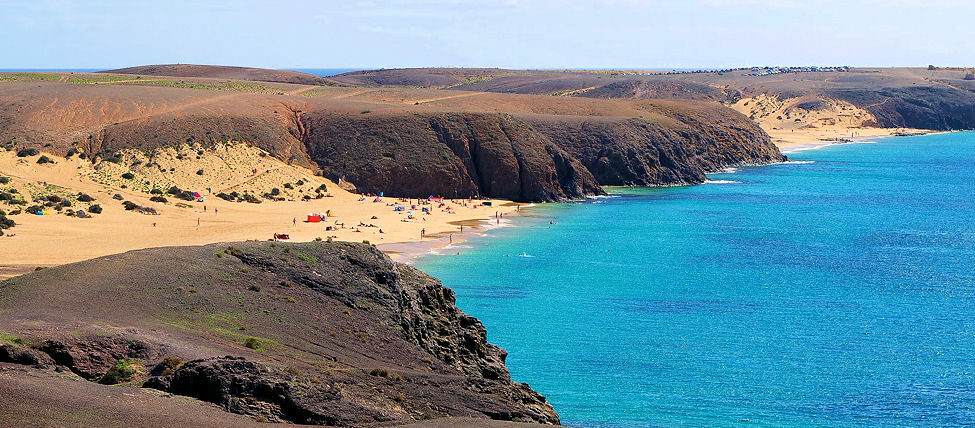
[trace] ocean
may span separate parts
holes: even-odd
[[[693,426],[954,426],[975,424],[975,184],[975,132],[881,139],[873,143],[838,145],[792,154],[790,163],[745,168],[711,176],[713,182],[687,187],[609,189],[614,196],[581,203],[544,204],[525,210],[512,227],[493,230],[435,256],[420,258],[415,264],[456,291],[459,307],[483,321],[490,341],[510,351],[507,362],[514,380],[528,383],[549,399],[566,425],[592,427]]]

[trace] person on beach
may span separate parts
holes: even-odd
[[[216,215],[218,213],[218,209],[216,208],[215,207],[214,214]]]
[[[422,230],[421,228],[421,234],[420,232],[421,239],[425,237],[425,228],[423,228]]]
[[[203,207],[204,208],[204,212],[208,211],[207,210],[207,208],[205,204]]]
[[[452,234],[449,234],[449,243],[453,244],[452,243]]]
[[[198,216],[197,223],[197,227],[201,226],[200,225],[200,219]]]
[[[293,218],[293,225],[296,226],[296,218]]]

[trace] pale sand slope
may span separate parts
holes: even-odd
[[[18,225],[5,231],[8,236],[0,237],[0,277],[10,276],[42,266],[58,265],[141,248],[250,240],[268,240],[275,233],[288,233],[293,241],[310,241],[316,238],[355,241],[369,240],[372,244],[418,242],[423,228],[428,235],[455,233],[455,239],[461,239],[457,222],[489,221],[497,212],[510,213],[516,209],[515,204],[495,200],[492,207],[477,206],[479,201],[468,205],[467,200],[449,201],[446,205],[454,209],[452,214],[434,203],[431,215],[424,215],[419,208],[414,211],[416,219],[408,220],[406,212],[396,212],[386,204],[400,202],[394,198],[384,198],[378,203],[349,192],[303,168],[287,165],[270,156],[258,156],[259,151],[227,150],[223,154],[218,147],[209,150],[198,160],[195,153],[180,162],[171,154],[156,154],[153,166],[147,168],[142,165],[132,168],[137,178],[130,180],[117,178],[126,167],[102,162],[105,167],[98,171],[87,161],[54,157],[58,164],[37,165],[37,156],[19,158],[12,152],[0,152],[0,175],[13,178],[10,184],[0,184],[0,190],[18,189],[31,206],[32,193],[72,195],[82,192],[92,195],[105,211],[88,219],[72,217],[49,210],[53,215],[19,214],[11,217]],[[226,189],[248,190],[259,195],[274,186],[286,191],[280,184],[299,180],[307,182],[301,188],[310,194],[321,184],[325,184],[331,197],[306,201],[265,201],[259,204],[225,201],[208,194],[205,187],[213,187],[213,194]],[[159,173],[171,167],[175,168],[169,179],[184,189],[198,191],[208,197],[205,202],[189,202],[190,208],[176,207],[179,200],[167,194],[168,203],[150,202],[151,195],[134,187],[145,188],[145,180],[165,186],[168,180]],[[140,205],[157,209],[161,215],[155,216],[124,210],[120,201],[111,198],[116,193]],[[327,223],[305,223],[307,213],[323,213],[331,209],[333,216]],[[335,226],[336,220],[346,227],[326,232],[326,225]],[[91,204],[75,202],[71,209],[85,209]],[[17,207],[0,202],[0,209],[9,212]],[[194,171],[201,169],[215,172],[197,176]],[[424,241],[440,241],[443,237],[426,237]],[[128,189],[120,189],[118,183],[129,183]],[[378,227],[357,227],[361,222]]]
[[[755,120],[770,136],[775,144],[785,152],[812,145],[823,145],[845,138],[865,138],[890,136],[900,132],[933,132],[926,130],[899,128],[895,129],[876,127],[876,118],[868,111],[858,108],[847,102],[810,96],[785,99],[766,95],[760,95],[752,98],[743,98],[731,107]]]

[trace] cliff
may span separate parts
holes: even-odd
[[[452,198],[462,198],[480,195],[522,201],[548,201],[602,194],[599,185],[587,169],[547,137],[525,123],[507,115],[463,113],[451,114],[380,116],[343,116],[311,113],[303,117],[308,131],[305,141],[310,157],[320,165],[325,176],[336,181],[340,179],[353,183],[359,191],[416,197],[439,195]]]
[[[705,172],[732,165],[767,163],[783,159],[748,118],[714,102],[603,99],[416,89],[297,88],[303,95],[267,94],[262,87],[240,86],[169,87],[162,83],[73,84],[14,75],[12,82],[0,82],[0,139],[9,149],[34,148],[60,155],[79,150],[95,162],[112,158],[121,149],[151,150],[191,143],[205,146],[232,140],[259,147],[288,163],[307,167],[332,179],[353,185],[358,191],[408,197],[444,196],[461,198],[482,196],[520,201],[555,201],[603,194],[601,184],[683,184],[703,182]],[[90,77],[50,76],[87,82]]]
[[[708,109],[695,111],[687,110],[675,116],[680,121],[668,124],[641,119],[562,121],[537,121],[532,124],[584,165],[596,178],[601,185],[631,185],[646,186],[702,183],[707,179],[705,174],[732,166],[767,164],[786,160],[763,130],[743,116],[730,110]]]
[[[549,201],[603,194],[600,185],[666,185],[702,183],[706,173],[730,166],[773,163],[785,159],[763,131],[745,117],[731,110],[712,105],[698,104],[691,108],[670,109],[666,122],[644,119],[584,117],[516,116],[489,114],[458,114],[416,115],[388,117],[313,115],[305,116],[309,133],[305,141],[310,157],[319,164],[327,178],[351,182],[359,191],[418,197],[437,195],[463,197],[482,195],[519,201]]]
[[[0,361],[33,366],[39,380],[59,371],[98,383],[151,388],[212,403],[227,412],[246,415],[260,421],[348,426],[401,424],[424,419],[459,417],[558,423],[558,416],[544,398],[526,385],[512,381],[504,365],[505,351],[487,342],[482,323],[455,307],[453,292],[415,268],[395,263],[371,245],[317,242],[291,245],[251,242],[225,246],[182,247],[141,250],[48,269],[0,282]],[[158,426],[159,419],[139,422]]]

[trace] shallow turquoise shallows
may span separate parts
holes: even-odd
[[[495,230],[455,255],[423,257],[416,264],[457,291],[459,307],[484,321],[491,341],[507,349],[511,376],[546,395],[567,425],[618,427],[708,425],[811,426],[969,425],[975,423],[975,132],[887,139],[871,144],[842,145],[794,154],[792,163],[750,168],[711,177],[716,183],[677,188],[612,190],[618,196],[581,204],[551,204],[534,208],[513,227]]]

